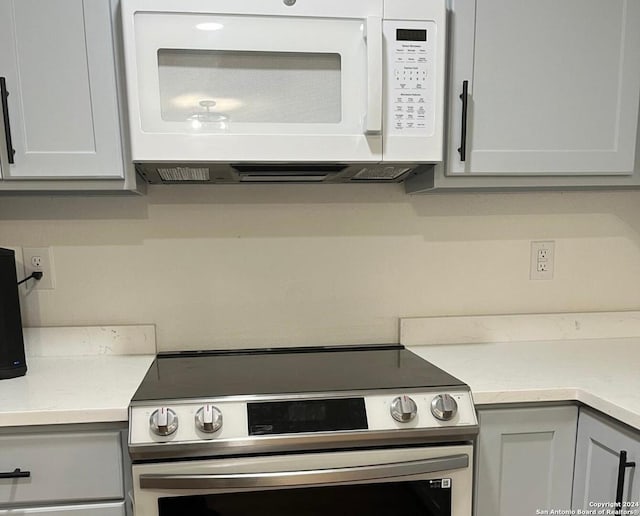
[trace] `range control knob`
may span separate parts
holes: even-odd
[[[406,395],[398,396],[392,401],[390,411],[393,418],[397,421],[403,423],[409,422],[414,419],[417,413],[417,406],[413,399]]]
[[[195,415],[195,423],[198,430],[207,433],[213,433],[217,431],[222,427],[223,419],[221,411],[216,407],[210,404],[206,404],[197,411]]]
[[[449,421],[456,415],[458,407],[454,398],[448,394],[441,394],[434,397],[431,403],[431,412],[436,419],[443,421]]]
[[[160,407],[151,414],[149,423],[152,432],[159,436],[167,436],[172,434],[178,429],[178,418],[174,411],[165,407]]]

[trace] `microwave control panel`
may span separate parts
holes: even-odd
[[[386,93],[386,134],[431,136],[435,130],[434,98],[435,90],[435,64],[436,23],[429,21],[407,21],[385,20],[383,27],[386,46],[386,68],[387,72]]]

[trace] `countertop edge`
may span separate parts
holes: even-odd
[[[55,425],[89,424],[94,423],[122,423],[126,425],[128,418],[128,408],[114,408],[105,409],[47,410],[38,411],[16,412],[7,414],[3,414],[0,428]]]

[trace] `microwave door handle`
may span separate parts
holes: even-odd
[[[365,134],[380,134],[382,131],[382,112],[383,52],[382,23],[381,17],[367,17],[365,27],[364,26],[367,52],[367,110],[364,120],[364,130]]]
[[[140,487],[144,489],[174,489],[178,490],[205,489],[231,489],[308,486],[317,484],[355,482],[382,479],[388,479],[467,468],[469,464],[469,456],[465,454],[455,455],[431,459],[366,466],[310,470],[255,473],[219,474],[140,474]]]

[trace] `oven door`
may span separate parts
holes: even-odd
[[[241,458],[218,459],[133,465],[135,516],[247,516],[257,514],[264,516],[318,516],[333,515],[356,516],[471,516],[473,447],[468,445],[313,453]]]
[[[383,81],[382,0],[351,0],[339,3],[322,0],[291,1],[237,0],[230,2],[214,2],[199,0],[125,0],[123,4],[123,24],[133,161],[262,161],[344,161],[380,161],[382,157],[382,87]]]

